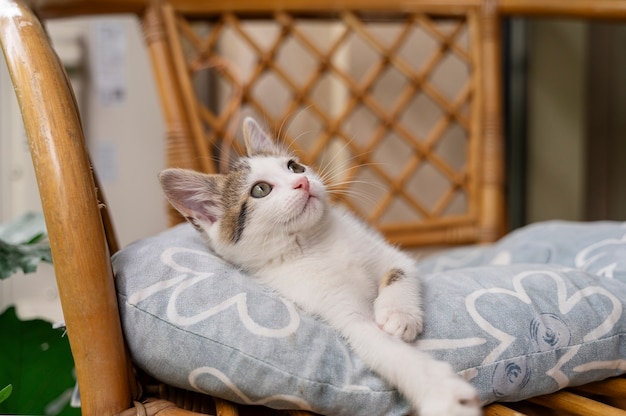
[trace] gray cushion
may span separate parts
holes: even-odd
[[[626,368],[626,345],[622,340],[626,327],[624,304],[626,297],[626,225],[610,222],[584,224],[554,222],[532,225],[510,234],[495,245],[454,249],[421,261],[426,327],[414,347],[429,351],[432,356],[447,361],[477,388],[483,402],[514,401],[621,374]],[[160,380],[179,387],[201,391],[242,403],[267,405],[276,408],[301,408],[332,415],[401,415],[410,412],[407,403],[393,388],[370,371],[350,349],[338,333],[207,251],[196,231],[185,223],[159,235],[129,245],[113,257],[121,315],[128,344],[136,364]]]

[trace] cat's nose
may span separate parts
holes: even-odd
[[[298,178],[294,184],[293,189],[301,189],[307,192],[309,192],[310,186],[309,180],[306,176],[302,176]]]

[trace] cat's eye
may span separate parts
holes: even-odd
[[[295,173],[304,173],[305,171],[305,167],[302,165],[293,160],[290,160],[287,165],[288,169],[292,172]]]
[[[255,198],[262,198],[268,195],[272,190],[272,186],[269,184],[265,182],[259,182],[255,184],[254,184],[251,190],[251,196]]]

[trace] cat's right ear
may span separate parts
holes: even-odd
[[[277,152],[277,148],[270,137],[258,124],[252,117],[245,117],[243,124],[243,132],[246,149],[248,156],[251,156],[261,154],[274,154]]]
[[[201,229],[201,224],[210,225],[217,221],[221,216],[223,211],[219,203],[220,184],[223,177],[219,175],[209,175],[189,170],[181,169],[166,169],[159,174],[159,179],[163,190],[167,198],[172,205],[177,210],[197,229]]]

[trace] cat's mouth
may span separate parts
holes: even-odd
[[[316,183],[310,183],[306,179],[306,186],[299,186],[294,189],[300,191],[298,196],[300,209],[296,208],[294,212],[295,216],[294,218],[299,218],[302,216],[315,215],[315,213],[321,209],[320,205],[321,201],[320,197],[324,191],[316,187]]]
[[[302,211],[303,212],[308,208],[311,203],[311,200],[316,197],[310,193],[309,191],[305,201],[304,202],[303,206]]]
[[[313,208],[315,208],[313,206],[318,198],[312,191],[313,190],[307,190],[306,193],[306,198],[303,203],[300,215],[304,214],[308,209]]]

